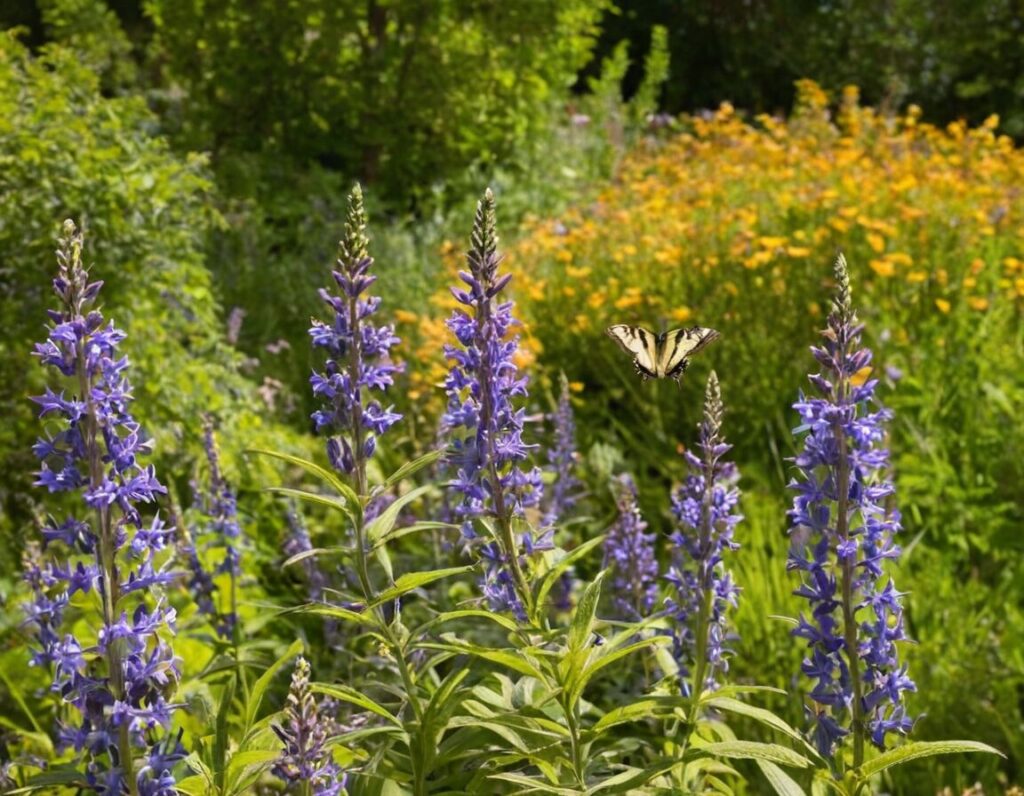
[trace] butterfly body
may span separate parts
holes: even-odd
[[[624,350],[633,355],[636,370],[643,380],[668,377],[678,381],[688,366],[690,357],[721,336],[711,328],[693,327],[686,329],[677,329],[657,334],[641,327],[619,324],[608,327],[607,332]]]

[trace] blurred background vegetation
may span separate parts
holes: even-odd
[[[66,216],[80,220],[110,315],[128,330],[140,419],[158,436],[159,469],[185,503],[199,448],[201,411],[218,416],[226,461],[265,566],[278,560],[282,527],[258,494],[264,474],[240,451],[261,444],[311,454],[308,329],[342,228],[345,195],[354,179],[364,182],[385,307],[398,320],[409,367],[395,398],[411,418],[391,457],[430,445],[436,432],[447,289],[482,185],[495,186],[506,248],[514,268],[537,409],[547,412],[559,370],[573,382],[592,521],[579,534],[597,533],[610,508],[606,477],[615,469],[635,472],[652,526],[667,528],[667,487],[683,472],[677,446],[691,440],[706,362],[697,363],[680,393],[671,384],[640,384],[601,330],[609,321],[712,325],[725,333],[707,357],[721,377],[746,493],[737,579],[743,585],[737,675],[799,691],[799,648],[764,615],[797,612],[784,562],[791,403],[812,364],[805,351],[823,322],[831,257],[841,245],[855,272],[854,288],[896,417],[891,436],[908,551],[896,583],[910,592],[911,662],[921,738],[971,737],[1005,750],[1007,761],[955,758],[917,767],[890,785],[909,795],[983,783],[995,793],[1024,778],[1024,531],[1022,525],[1024,367],[1024,210],[1020,192],[1024,171],[1024,11],[1013,0],[931,3],[892,1],[496,0],[0,0],[0,108],[0,412],[0,600],[13,600],[21,550],[38,518],[29,448],[38,430],[26,395],[40,389],[42,375],[28,353],[42,332],[57,229]],[[803,708],[794,700],[774,706],[797,723]],[[268,594],[290,586],[266,579]]]

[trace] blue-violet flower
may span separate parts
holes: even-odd
[[[719,675],[728,670],[726,643],[730,635],[727,613],[730,606],[735,607],[739,591],[724,563],[724,554],[739,547],[734,540],[734,529],[743,518],[736,510],[740,494],[735,485],[739,477],[735,465],[720,459],[731,448],[720,435],[723,411],[717,374],[711,372],[706,389],[703,419],[699,426],[698,454],[690,451],[684,454],[692,472],[673,496],[671,509],[678,527],[672,535],[673,562],[667,577],[672,590],[665,604],[672,622],[675,655],[679,668],[681,691],[689,696],[698,685],[701,692],[718,687]]]
[[[878,379],[867,378],[873,354],[860,344],[862,329],[852,308],[849,277],[845,258],[840,254],[834,267],[837,289],[822,346],[810,349],[824,372],[808,377],[821,397],[800,396],[794,406],[802,421],[794,433],[803,436],[802,448],[794,460],[800,476],[789,485],[797,492],[790,515],[791,549],[787,568],[801,572],[804,579],[796,594],[809,600],[811,617],[801,616],[793,635],[807,640],[808,650],[801,670],[815,682],[809,695],[815,704],[815,742],[822,755],[833,755],[841,739],[853,732],[855,764],[862,762],[865,736],[884,749],[887,732],[907,733],[914,723],[905,711],[903,692],[917,690],[897,656],[896,642],[905,639],[901,594],[884,574],[883,563],[901,553],[893,541],[900,528],[900,512],[887,506],[895,489],[884,473],[888,463],[884,425],[892,416],[875,398]]]
[[[399,341],[391,324],[376,326],[369,320],[379,307],[381,298],[364,295],[377,278],[369,273],[373,260],[368,253],[368,240],[365,235],[366,222],[361,189],[357,184],[349,196],[344,238],[339,242],[338,269],[332,272],[342,295],[336,296],[321,288],[320,295],[335,314],[330,325],[314,319],[309,330],[313,346],[325,348],[329,356],[322,372],[314,371],[310,381],[314,395],[322,401],[322,407],[311,415],[317,431],[328,433],[327,452],[333,467],[356,478],[356,492],[366,494],[365,462],[374,452],[377,439],[402,417],[390,407],[385,408],[378,399],[364,400],[367,393],[386,390],[401,367],[391,361],[389,351]]]
[[[618,516],[604,539],[604,567],[612,569],[611,589],[614,612],[619,618],[629,621],[637,621],[650,615],[657,601],[658,589],[657,583],[659,571],[655,548],[656,534],[646,532],[648,525],[643,518],[639,507],[636,486],[629,474],[622,474],[613,481]]]
[[[166,492],[152,466],[140,463],[153,446],[131,414],[132,388],[127,378],[128,360],[116,350],[126,335],[93,308],[103,282],[90,282],[81,261],[83,238],[71,221],[65,221],[58,254],[59,273],[52,283],[62,306],[51,312],[48,340],[35,346],[35,355],[66,378],[66,383],[33,399],[49,421],[46,434],[33,448],[41,463],[36,484],[54,492],[79,493],[91,516],[49,521],[43,531],[44,544],[53,559],[44,566],[34,563],[25,572],[35,598],[28,610],[29,624],[35,629],[37,646],[30,663],[53,670],[52,691],[59,695],[63,706],[58,732],[60,747],[72,747],[84,762],[87,787],[108,796],[130,792],[150,796],[171,796],[176,792],[172,768],[184,755],[179,742],[168,734],[175,706],[167,701],[179,677],[179,663],[168,640],[174,629],[175,611],[159,596],[160,588],[178,576],[157,561],[174,534],[158,517],[145,525],[138,507]],[[103,610],[96,636],[86,635],[81,624],[63,621],[77,593],[96,593]]]
[[[513,275],[499,275],[494,197],[489,189],[478,204],[467,262],[469,270],[458,274],[468,289],[452,288],[453,297],[465,308],[454,311],[447,324],[459,344],[445,346],[445,355],[453,363],[444,385],[449,399],[442,426],[452,436],[457,475],[451,485],[463,498],[455,510],[465,542],[475,545],[486,566],[481,589],[493,610],[509,611],[523,619],[527,610],[523,603],[526,588],[522,572],[523,556],[551,547],[550,530],[535,539],[529,530],[518,532],[512,528],[514,519],[522,516],[524,508],[537,505],[543,492],[540,468],[520,468],[532,447],[522,440],[525,411],[516,401],[526,397],[528,377],[520,375],[514,360],[519,338],[509,333],[516,322],[512,314],[513,302],[499,300]],[[479,539],[473,521],[482,518],[491,519],[497,527],[495,534]]]

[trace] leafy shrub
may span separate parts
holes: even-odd
[[[94,277],[108,282],[103,301],[129,334],[127,352],[137,368],[136,392],[142,422],[156,434],[162,456],[183,468],[201,439],[196,419],[203,410],[226,415],[232,426],[258,436],[281,437],[253,412],[260,400],[250,383],[238,374],[239,358],[224,341],[223,325],[203,252],[208,234],[222,221],[212,206],[213,190],[205,156],[172,154],[165,140],[152,132],[156,122],[140,98],[105,98],[88,63],[64,47],[50,46],[36,59],[11,34],[0,38],[0,250],[4,271],[0,300],[6,331],[0,343],[3,373],[0,406],[8,419],[0,433],[5,479],[1,488],[7,522],[21,526],[33,513],[24,491],[32,468],[26,456],[35,436],[27,394],[39,391],[39,373],[29,352],[50,297],[38,263],[49,261],[58,229],[54,220],[71,215],[82,220],[87,233],[86,263],[94,265]],[[5,532],[2,570],[7,573],[18,560],[19,536]],[[184,471],[179,488],[188,482]]]

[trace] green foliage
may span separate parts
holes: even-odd
[[[525,3],[475,3],[428,0],[381,2],[307,0],[286,4],[271,2],[185,3],[151,0],[145,5],[155,27],[152,55],[163,72],[165,85],[178,87],[181,97],[167,108],[167,116],[180,122],[180,138],[186,146],[224,153],[245,152],[288,157],[301,167],[314,160],[378,186],[378,193],[401,201],[478,163],[495,163],[515,155],[520,142],[546,128],[563,91],[588,56],[604,3],[591,0]]]
[[[613,51],[624,39],[635,48],[644,47],[651,24],[665,25],[674,57],[663,106],[674,113],[715,106],[728,99],[740,107],[772,113],[791,106],[793,82],[809,76],[835,92],[850,82],[861,87],[867,99],[894,107],[906,101],[921,104],[935,121],[946,122],[962,116],[977,124],[993,112],[1002,115],[1007,131],[1019,138],[1024,132],[1024,115],[1021,111],[1022,30],[1019,25],[1019,7],[1011,0],[977,3],[966,0],[929,4],[905,0],[883,3],[848,0],[824,3],[801,0],[752,4],[738,0],[710,3],[705,0],[620,0],[604,22],[597,58]],[[639,80],[632,74],[627,85],[634,90]]]
[[[238,373],[239,357],[223,340],[221,317],[203,250],[208,236],[223,221],[212,207],[213,189],[204,156],[172,154],[165,140],[153,134],[155,120],[139,97],[105,98],[89,59],[61,46],[51,45],[35,58],[12,35],[0,37],[0,259],[5,263],[0,308],[6,324],[0,344],[0,408],[8,419],[0,433],[4,478],[0,491],[7,527],[20,529],[33,512],[28,485],[36,466],[29,449],[38,432],[29,395],[42,392],[42,373],[31,354],[33,342],[42,340],[47,308],[54,304],[49,284],[58,225],[66,217],[78,219],[87,232],[85,260],[95,278],[106,281],[104,312],[126,330],[139,420],[156,438],[161,470],[177,470],[179,493],[189,477],[189,461],[200,437],[198,417],[204,411],[225,415],[229,449],[238,450],[237,440],[282,439],[281,432],[260,415],[260,400],[251,384]],[[5,533],[2,572],[10,573],[19,560],[20,533]]]

